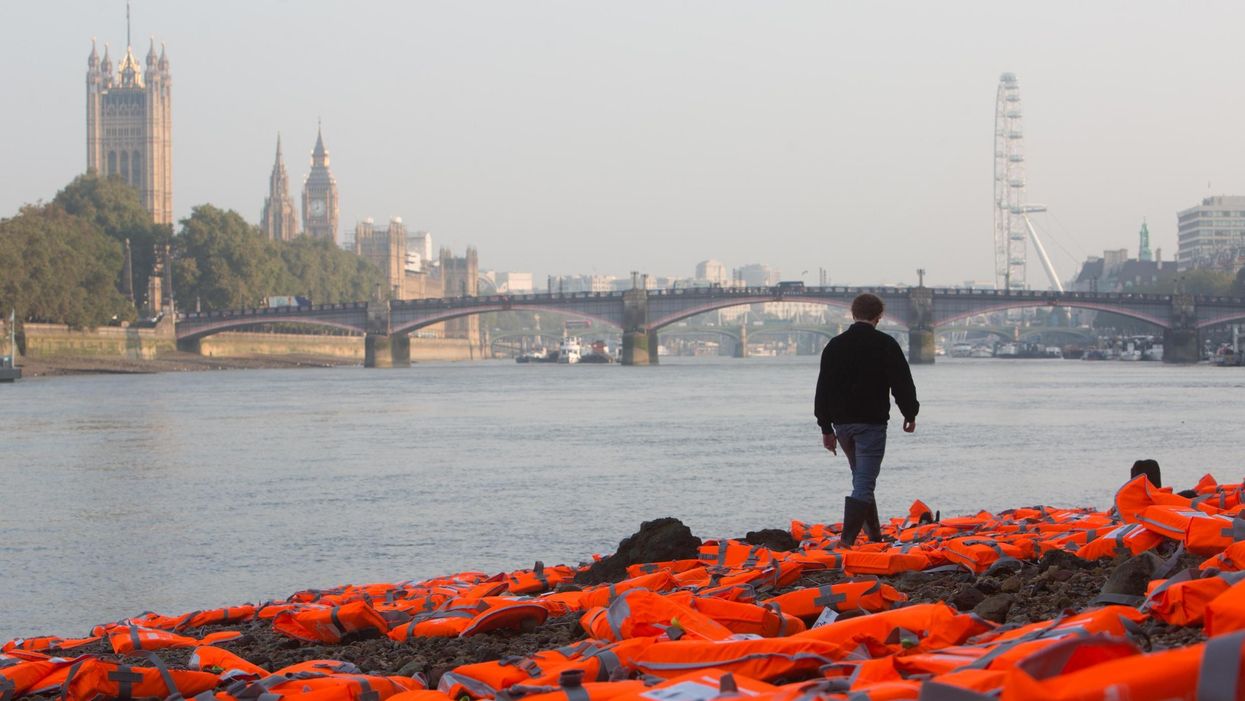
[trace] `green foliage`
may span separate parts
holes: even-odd
[[[115,287],[117,272],[122,267],[122,247],[87,220],[69,214],[57,204],[24,207],[17,216],[0,221],[0,309],[15,309],[18,319],[25,321],[58,322],[80,328],[98,326],[114,319],[131,320],[134,316],[133,309]]]
[[[1245,297],[1245,266],[1238,271],[1231,288],[1230,295],[1238,297]]]
[[[68,213],[82,218],[93,224],[103,233],[123,245],[126,238],[130,241],[133,272],[134,297],[140,306],[144,306],[148,287],[148,280],[155,265],[155,248],[168,242],[172,234],[171,227],[155,223],[141,202],[139,191],[117,177],[102,177],[92,174],[79,175],[52,200]],[[125,291],[124,268],[123,264],[116,270],[116,285],[119,290]]]
[[[289,242],[271,241],[234,211],[227,211],[205,204],[194,208],[190,217],[183,220],[181,234],[174,239],[174,287],[178,305],[183,309],[218,309],[262,306],[267,296],[302,295],[317,303],[369,300],[381,279],[380,272],[360,258],[335,246],[331,241],[302,238]]]

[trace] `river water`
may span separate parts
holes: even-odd
[[[417,365],[408,370],[323,369],[61,377],[0,386],[0,639],[38,634],[81,635],[90,625],[150,610],[171,613],[281,597],[304,588],[421,578],[468,569],[499,571],[533,564],[582,561],[595,552],[608,553],[644,519],[675,515],[702,537],[733,536],[764,527],[786,527],[791,519],[837,521],[849,482],[845,459],[824,452],[811,412],[816,357],[730,359],[672,358],[655,367],[517,365],[501,362]],[[1034,504],[1106,506],[1135,458],[1159,459],[1167,484],[1189,485],[1208,470],[1223,480],[1240,479],[1241,370],[1170,366],[1152,363],[938,359],[937,365],[913,368],[923,408],[915,435],[893,427],[879,488],[880,511],[898,516],[918,496],[945,515]]]

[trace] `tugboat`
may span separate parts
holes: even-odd
[[[604,341],[599,340],[591,343],[591,351],[582,355],[579,362],[584,363],[590,363],[607,364],[615,362],[614,358],[609,354],[607,346]]]
[[[13,382],[22,378],[22,370],[15,366],[16,345],[15,344],[15,314],[12,310],[8,321],[9,337],[9,355],[0,356],[0,382]]]
[[[563,337],[557,360],[558,364],[575,364],[579,362],[581,358],[581,348],[579,339],[575,337]]]

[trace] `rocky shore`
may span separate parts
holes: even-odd
[[[1140,603],[1159,580],[1200,565],[1206,557],[1186,554],[1183,543],[1171,539],[1136,554],[1123,551],[1113,558],[1084,559],[1072,547],[1052,548],[1032,559],[1000,557],[987,566],[945,567],[877,575],[875,580],[900,592],[898,609],[930,603],[973,616],[977,630],[987,632],[962,642],[970,647],[1005,631],[1039,623],[1044,629],[1061,619],[1127,599]],[[407,679],[435,690],[448,673],[463,666],[499,660],[520,660],[591,639],[583,609],[554,614],[547,617],[466,637],[387,636],[380,628],[351,629],[334,642],[302,638],[278,629],[271,614],[258,613],[227,624],[192,627],[169,625],[178,635],[196,639],[232,630],[239,636],[212,644],[268,671],[304,662],[330,660],[352,664],[340,673]],[[736,538],[702,542],[676,519],[668,518],[644,523],[639,531],[621,542],[616,552],[577,567],[521,570],[485,579],[485,575],[437,580],[522,594],[519,582],[540,580],[525,602],[610,589],[609,603],[619,601],[612,586],[636,582],[639,572],[671,572],[673,563],[715,570],[711,585],[725,574],[726,542],[770,559],[774,580],[753,581],[742,589],[747,600],[763,602],[785,594],[863,581],[844,559],[844,567],[797,566],[798,576],[780,582],[777,574],[787,557],[807,563],[815,550],[807,539],[797,542],[791,530],[767,529]],[[380,611],[398,597],[414,597],[442,586],[431,580],[424,584],[377,585],[295,593],[285,602],[268,602],[270,607],[345,606],[340,601],[372,601]],[[171,669],[195,669],[191,644],[154,650],[154,658],[115,653],[118,631],[131,624],[123,623],[109,636],[64,651],[53,644],[42,652],[80,659],[84,656],[134,667],[150,667],[158,660]],[[1135,613],[1138,623],[1125,624],[1131,654],[1147,654],[1199,645],[1208,639],[1201,625],[1172,625],[1144,613]],[[766,679],[772,684],[815,683],[827,669],[814,667]],[[1084,510],[1046,516],[1017,517],[1013,522],[1022,523],[1095,516],[1101,513]],[[447,603],[418,609],[411,605],[415,621],[455,607]],[[837,622],[873,615],[862,606],[838,611]],[[894,520],[893,531],[905,535],[913,528],[944,529],[942,523],[906,526]],[[871,656],[903,653],[888,652],[879,638],[868,642]],[[816,526],[823,534],[820,538],[832,536],[833,527]],[[26,698],[56,698],[51,692]],[[1047,514],[1042,508],[1017,511]],[[1095,529],[1086,538],[1087,543],[1098,537]]]

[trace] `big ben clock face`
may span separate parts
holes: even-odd
[[[326,210],[326,206],[323,200],[316,199],[311,201],[310,206],[311,213],[316,216],[322,216]]]

